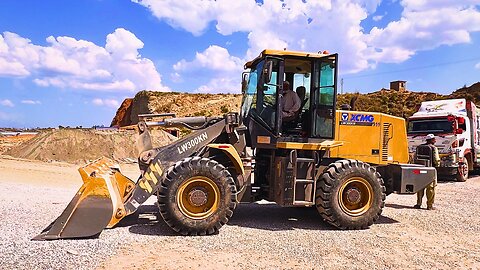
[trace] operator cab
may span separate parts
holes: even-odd
[[[243,99],[241,111],[242,122],[247,126],[250,133],[251,146],[257,148],[275,148],[276,142],[317,142],[334,138],[337,66],[337,54],[314,54],[288,51],[264,50],[257,58],[245,64],[246,72],[243,73],[242,87]],[[283,107],[285,103],[284,82],[288,82],[291,88],[300,99],[300,109],[288,120],[282,116]]]

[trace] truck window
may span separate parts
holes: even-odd
[[[446,118],[442,118],[438,119],[433,119],[417,120],[413,120],[409,121],[408,126],[408,133],[453,133],[453,123],[447,120],[449,119]]]

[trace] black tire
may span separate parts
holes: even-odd
[[[160,213],[167,224],[174,230],[183,235],[208,235],[216,233],[231,217],[236,206],[236,187],[232,176],[224,166],[213,160],[206,158],[195,157],[193,158],[187,158],[177,163],[169,169],[159,189],[158,196],[158,204]]]
[[[340,160],[329,165],[320,178],[317,183],[316,198],[316,207],[322,217],[329,223],[341,229],[363,229],[367,228],[375,222],[379,217],[385,204],[385,189],[383,180],[378,172],[368,164],[355,160]]]
[[[465,157],[464,160],[461,164],[460,162],[458,169],[457,170],[456,178],[457,182],[463,182],[467,181],[469,174],[469,166],[468,161]]]

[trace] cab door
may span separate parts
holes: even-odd
[[[312,102],[312,106],[311,117],[312,121],[311,126],[311,138],[328,139],[334,139],[335,118],[337,85],[337,62],[338,54],[333,54],[314,61],[313,69],[311,98]]]

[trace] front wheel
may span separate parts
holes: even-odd
[[[162,216],[166,223],[174,230],[183,235],[207,235],[216,233],[231,217],[236,206],[236,187],[231,175],[224,166],[213,160],[206,158],[195,157],[185,159],[175,164],[168,172],[159,190],[158,197],[158,205]]]
[[[459,164],[458,170],[456,176],[456,180],[459,182],[464,182],[468,179],[469,171],[468,160],[465,158],[464,158],[462,163]]]
[[[368,164],[355,160],[340,160],[329,165],[320,178],[317,183],[316,198],[316,205],[317,209],[323,218],[329,223],[341,229],[362,229],[367,228],[379,218],[385,203],[385,188],[380,174],[372,167]]]

